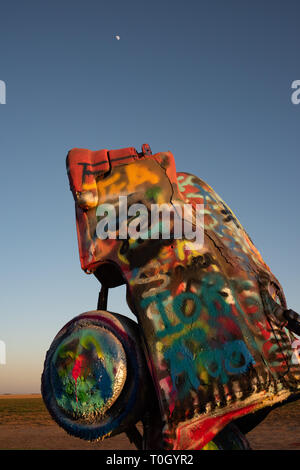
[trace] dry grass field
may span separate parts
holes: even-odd
[[[5,395],[0,397],[0,449],[15,449],[24,450],[28,449],[45,450],[132,450],[136,449],[129,441],[125,434],[110,438],[100,442],[92,443],[70,436],[54,422],[47,412],[40,395]],[[253,450],[300,450],[300,402],[288,404],[281,408],[273,410],[263,422],[247,435],[249,441]]]

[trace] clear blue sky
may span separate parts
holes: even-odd
[[[169,150],[174,154],[178,170],[194,173],[206,181],[219,193],[240,219],[267,263],[283,285],[289,306],[300,311],[299,237],[300,233],[299,204],[299,186],[300,106],[291,103],[291,83],[300,78],[300,4],[298,0],[84,0],[26,0],[0,2],[0,78],[7,84],[7,103],[0,106],[0,136],[2,212],[0,238],[1,262],[0,339],[7,343],[7,366],[0,365],[0,393],[38,392],[44,356],[54,336],[65,323],[79,313],[96,308],[99,282],[81,271],[78,256],[73,200],[68,187],[65,165],[66,152],[73,147],[96,149],[135,146],[148,142],[154,152]],[[127,313],[124,287],[111,291],[109,309],[121,313]],[[120,35],[120,40],[113,39],[113,35]]]

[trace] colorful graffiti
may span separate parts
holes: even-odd
[[[82,328],[69,336],[60,344],[52,360],[54,389],[58,405],[68,413],[78,418],[88,415],[90,419],[99,415],[104,416],[106,410],[115,402],[123,388],[126,378],[126,356],[121,344],[111,333],[101,327],[96,329],[90,328]]]
[[[194,175],[176,172],[174,156],[169,152],[152,155],[149,151],[140,153],[132,148],[113,151],[103,150],[94,152],[83,149],[73,149],[68,153],[67,166],[71,189],[75,199],[78,242],[82,269],[104,280],[107,265],[113,266],[127,285],[128,304],[137,318],[143,342],[143,348],[158,398],[163,425],[161,449],[202,449],[233,420],[283,401],[299,390],[299,362],[295,360],[294,335],[288,330],[284,313],[287,308],[283,290],[233,212],[210,186]],[[204,205],[204,244],[196,249],[187,238],[154,239],[100,239],[97,235],[97,208],[101,203],[117,204],[119,196],[126,196],[130,204],[140,203],[150,208],[151,204],[182,205],[189,203],[196,210],[198,204]],[[87,367],[93,368],[102,359],[97,356],[96,339],[86,350],[84,335],[63,343],[53,359],[64,393],[71,392]],[[100,388],[95,407],[100,413],[104,407]],[[106,371],[111,382],[120,380],[113,377],[111,368]],[[71,407],[73,412],[78,413],[76,398]],[[80,380],[77,385],[78,393],[82,392]],[[62,358],[64,362],[61,373],[59,363]],[[66,357],[70,357],[70,365],[66,366]],[[107,354],[114,354],[107,346]],[[110,398],[114,399],[112,385]]]
[[[117,432],[122,432],[130,426],[132,420],[138,419],[144,412],[144,405],[147,401],[146,396],[152,393],[152,388],[140,342],[139,332],[135,323],[131,320],[120,315],[102,311],[93,311],[79,315],[62,328],[53,341],[47,354],[42,379],[42,394],[46,405],[51,415],[68,433],[84,439],[91,440],[103,439]]]

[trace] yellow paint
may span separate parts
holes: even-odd
[[[82,193],[86,191],[90,191],[98,189],[97,188],[97,184],[95,180],[91,183],[83,183],[82,187],[82,191],[81,191]]]
[[[176,250],[178,258],[182,261],[185,259],[185,251],[184,253],[185,240],[176,240]]]
[[[118,171],[118,173],[114,173],[107,177],[107,178],[99,180],[97,183],[97,188],[98,192],[101,197],[104,197],[111,194],[115,195],[116,194],[120,194],[122,188],[123,189],[126,185],[126,181],[125,181],[121,179],[121,175]]]
[[[138,164],[134,164],[126,167],[126,172],[128,179],[128,192],[133,192],[136,187],[150,181],[151,184],[155,184],[159,182],[159,176],[153,172],[145,165]]]
[[[99,344],[96,340],[92,335],[87,335],[83,337],[82,337],[80,341],[80,344],[86,349],[88,349],[88,346],[90,343],[94,345],[99,359],[103,359],[104,357],[102,350]]]
[[[71,359],[75,359],[76,354],[74,352],[70,351],[65,351],[61,353],[59,352],[58,351],[58,356],[61,358],[65,358],[70,357]]]
[[[211,441],[205,445],[201,450],[219,450],[218,446],[212,441]]]
[[[208,373],[206,369],[202,369],[200,373],[199,378],[201,383],[208,384],[209,382],[209,377]]]
[[[184,239],[182,240],[176,240],[176,251],[178,259],[182,261],[185,260],[185,259],[187,255],[188,265],[194,257],[199,256],[199,251],[191,249],[193,245],[193,243]]]
[[[111,195],[121,194],[124,189],[126,189],[126,193],[132,193],[136,192],[137,188],[145,183],[156,184],[159,182],[159,176],[156,174],[145,165],[140,163],[133,163],[127,166],[121,167],[119,171],[114,170],[114,172],[110,175],[104,179],[97,181],[97,188],[100,196],[103,197]]]

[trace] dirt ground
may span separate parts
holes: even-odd
[[[135,446],[131,444],[125,434],[110,438],[100,442],[92,443],[70,436],[53,421],[45,408],[40,395],[5,395],[0,397],[0,449],[47,450],[134,450]],[[300,402],[294,402],[272,411],[265,420],[247,435],[252,449],[257,450],[300,450]]]

